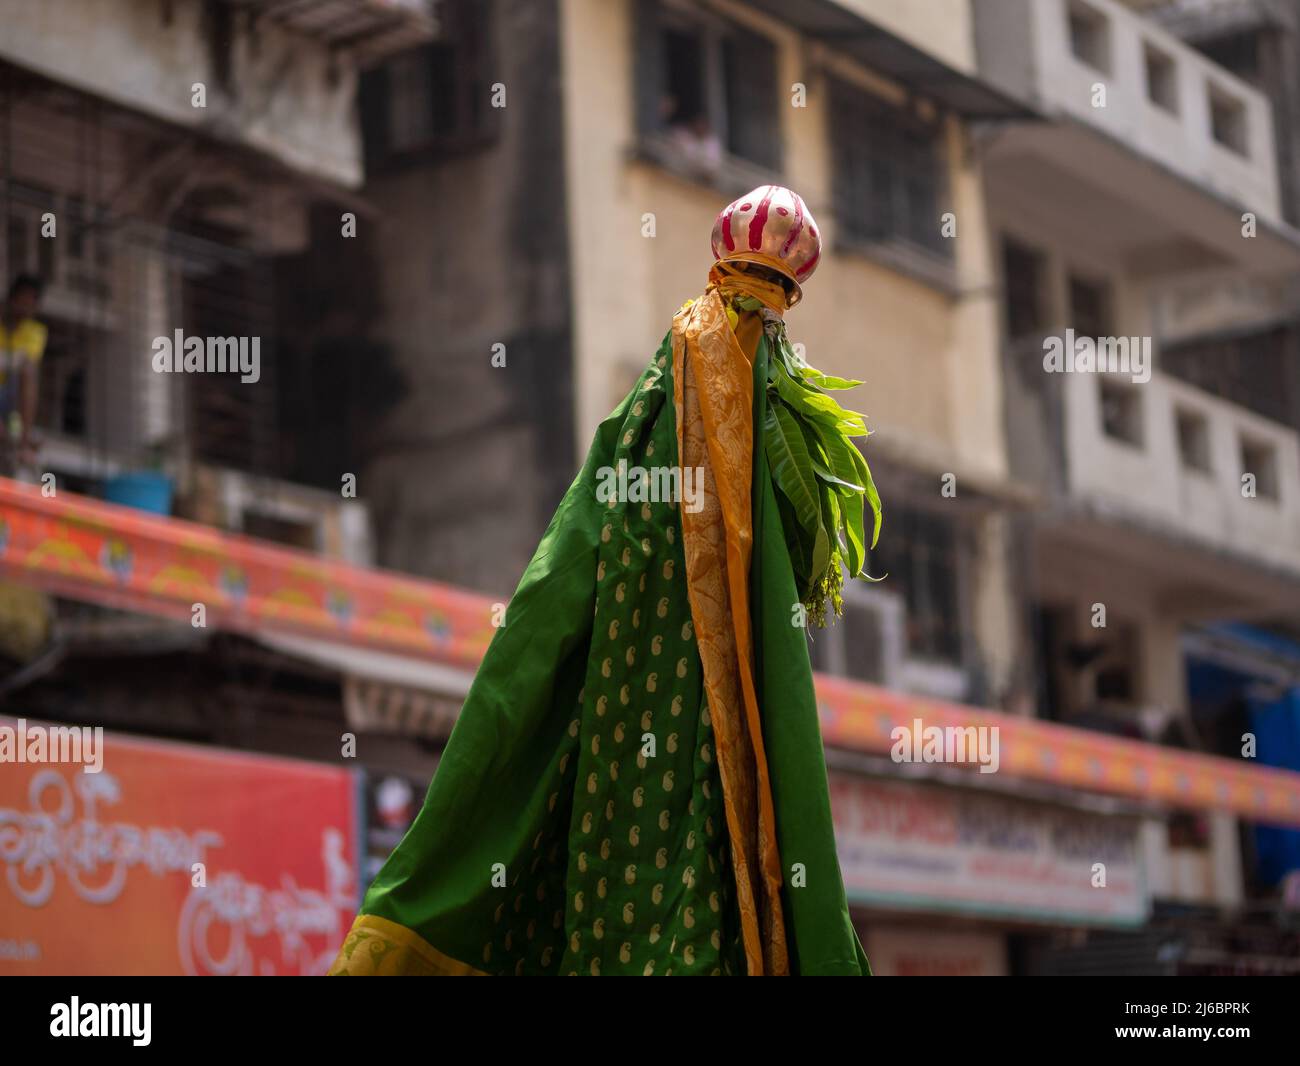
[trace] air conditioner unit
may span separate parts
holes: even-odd
[[[217,482],[216,503],[217,523],[225,528],[309,551],[358,566],[372,566],[374,561],[368,506],[359,500],[342,498],[337,494],[283,481],[270,481],[226,469],[210,470],[208,474],[215,473]]]
[[[828,674],[847,677],[886,687],[895,687],[899,684],[905,649],[904,617],[905,609],[899,596],[863,585],[859,582],[848,582],[843,589],[843,615],[824,629],[809,629],[810,651],[815,669]]]

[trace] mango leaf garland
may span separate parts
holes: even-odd
[[[764,317],[770,352],[768,364],[768,402],[763,438],[794,568],[798,592],[813,624],[825,626],[828,603],[835,616],[842,614],[842,568],[847,566],[849,576],[877,580],[864,572],[867,550],[876,546],[882,522],[882,506],[865,458],[851,438],[869,435],[863,415],[841,407],[828,393],[858,386],[859,381],[827,375],[804,363],[790,346],[782,319],[774,315]],[[865,509],[871,508],[871,537],[868,545],[865,533]]]
[[[778,403],[770,403],[767,408],[764,432],[764,445],[774,479],[793,507],[800,524],[814,533],[820,520],[817,483],[806,439],[798,423],[789,410]]]

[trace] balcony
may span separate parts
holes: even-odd
[[[1068,496],[1096,515],[1125,520],[1227,558],[1248,558],[1292,578],[1300,578],[1300,448],[1295,431],[1157,371],[1144,383],[1122,374],[1069,373],[1060,375],[1065,488]]]
[[[235,10],[243,9],[258,17],[282,23],[290,31],[321,42],[331,49],[348,49],[363,66],[428,41],[437,31],[433,0],[319,0],[309,5],[284,4],[271,0],[225,0]]]
[[[353,108],[359,69],[399,50],[434,39],[438,29],[426,0],[327,0],[309,5],[232,0],[217,5],[184,0],[163,4],[126,3],[121,0],[66,0],[58,5],[5,4],[0,57],[29,72],[197,134],[252,149],[294,171],[345,186],[358,186],[362,178],[361,144]],[[175,152],[150,161],[161,168]]]
[[[985,148],[995,181],[999,167],[1017,184],[1056,190],[1057,202],[1075,202],[1079,216],[1094,216],[1113,231],[1127,257],[1151,272],[1245,264],[1262,271],[1294,269],[1297,241],[1294,231],[1282,224],[1271,104],[1263,95],[1150,22],[1111,0],[974,0],[978,61],[982,78],[1048,117],[1049,123],[1024,123],[1000,129]],[[1256,215],[1259,240],[1242,240],[1242,214]]]

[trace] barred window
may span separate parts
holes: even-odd
[[[444,38],[393,57],[362,76],[359,98],[368,169],[377,169],[417,160],[433,152],[453,152],[482,147],[496,135],[498,114],[490,105],[489,54],[490,4],[476,0],[449,0],[441,6]]]
[[[940,127],[909,114],[862,89],[832,79],[829,118],[834,156],[834,195],[841,231],[848,240],[864,243],[902,240],[944,259],[952,259],[951,242],[942,236],[941,221],[947,187]]]
[[[767,37],[711,13],[678,9],[654,0],[637,0],[635,26],[637,123],[639,133],[677,149],[701,170],[718,170],[730,157],[776,172],[781,166],[780,117],[776,46]]]
[[[1045,262],[1041,252],[1008,239],[1003,245],[1003,281],[1004,309],[1009,339],[1016,340],[1041,334],[1046,329],[1046,316],[1044,290]]]
[[[906,608],[905,630],[908,655],[918,658],[958,664],[962,661],[959,541],[957,525],[952,519],[917,508],[897,505],[891,508],[888,519],[889,532],[869,554],[868,570],[875,577],[889,575],[884,587],[902,594]]]
[[[1109,286],[1103,281],[1098,281],[1072,274],[1068,278],[1071,324],[1077,336],[1096,338],[1108,337],[1114,334]]]
[[[1278,422],[1300,428],[1300,375],[1295,354],[1300,341],[1290,327],[1278,327],[1250,334],[1212,337],[1165,346],[1160,353],[1161,369],[1182,381]]]

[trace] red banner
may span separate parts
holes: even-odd
[[[245,975],[324,973],[342,941],[359,901],[356,777],[348,770],[268,757],[104,734],[102,770],[93,774],[72,763],[5,763],[0,769],[0,974]],[[44,723],[25,722],[27,741]],[[16,721],[0,718],[0,728],[18,729]]]

